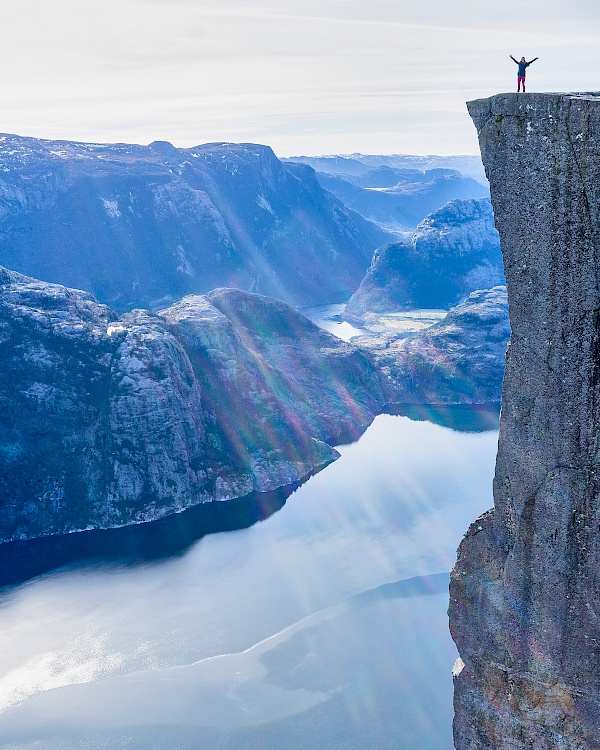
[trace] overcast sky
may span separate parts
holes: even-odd
[[[147,143],[160,138],[184,147],[212,141],[249,141],[270,144],[279,155],[337,153],[477,153],[476,137],[464,105],[466,100],[514,89],[517,69],[508,56],[541,57],[527,72],[530,91],[600,90],[600,2],[596,0],[386,0],[62,0],[2,0],[0,131],[47,138]]]

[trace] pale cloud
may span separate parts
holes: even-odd
[[[368,4],[361,0],[265,0],[259,5],[233,0],[210,2],[203,0],[78,0],[21,0],[9,4],[4,16],[0,64],[5,75],[0,90],[3,131],[45,137],[106,141],[114,140],[144,142],[162,138],[183,146],[216,140],[256,141],[271,144],[279,154],[357,151],[370,152],[476,152],[475,134],[465,109],[465,100],[513,88],[515,73],[509,54],[541,57],[528,73],[531,90],[592,90],[599,87],[600,10],[588,0],[571,0],[568,9],[562,0],[507,0],[485,4],[471,0],[371,0]]]

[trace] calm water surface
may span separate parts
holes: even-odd
[[[345,321],[341,317],[345,309],[346,304],[331,304],[301,309],[300,311],[313,322],[321,328],[333,334],[344,341],[348,341],[352,338],[358,336],[372,333],[368,329],[357,327]]]
[[[491,489],[497,432],[460,432],[426,421],[382,414],[357,443],[339,448],[343,457],[294,492],[280,510],[251,528],[206,536],[175,556],[134,564],[119,564],[112,558],[60,569],[0,592],[0,747],[33,750],[132,748],[136,750],[231,750],[238,749],[451,750],[452,693],[451,670],[456,654],[447,629],[447,578],[462,534],[473,519],[492,505]]]

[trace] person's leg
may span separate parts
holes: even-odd
[[[527,92],[526,91],[525,86],[525,77],[523,77],[522,83],[523,93]]]

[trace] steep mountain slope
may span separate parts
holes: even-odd
[[[349,301],[344,314],[347,319],[361,323],[368,312],[385,312],[415,308],[449,308],[472,291],[504,283],[501,252],[490,201],[486,198],[477,200],[454,200],[433,213],[418,225],[410,240],[389,244],[377,250],[367,274]]]
[[[357,434],[382,407],[383,399],[378,374],[363,353],[322,330],[282,302],[236,290],[219,289],[204,297],[188,297],[156,315],[139,309],[118,318],[109,308],[96,302],[90,294],[38,281],[0,268],[0,475],[0,541],[95,528],[103,528],[151,520],[199,503],[230,499],[293,484],[335,459],[338,453],[326,443],[343,434]]]
[[[268,147],[249,144],[210,144],[182,150],[160,141],[147,146],[121,144],[105,145],[40,140],[6,135],[0,137],[0,263],[19,272],[92,292],[101,301],[121,311],[140,306],[156,309],[189,293],[203,293],[219,286],[237,287],[266,294],[300,305],[343,301],[355,290],[367,267],[375,247],[390,237],[349,209],[320,187],[311,168],[300,164],[282,164]]]

